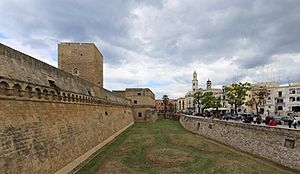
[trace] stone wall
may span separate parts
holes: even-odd
[[[121,97],[116,96],[111,92],[88,81],[72,75],[4,45],[0,43],[0,158],[0,173],[8,174],[17,173],[66,173],[78,165],[109,141],[128,127],[133,124],[134,121],[131,101]]]
[[[9,95],[0,95],[0,156],[0,173],[53,173],[63,168],[89,151],[126,127],[133,123],[132,111],[131,107],[116,103],[104,102],[87,99],[77,100],[67,97],[61,100],[48,98],[30,98],[25,95],[21,96],[16,91],[12,90]],[[8,93],[4,90],[0,90],[3,92]]]
[[[54,82],[56,89],[59,89],[59,91],[67,91],[71,95],[83,95],[89,98],[95,98],[95,97],[114,102],[122,102],[127,105],[131,105],[131,101],[120,97],[115,96],[113,93],[103,88],[96,86],[92,83],[88,81],[56,68],[25,54],[1,44],[0,45],[0,79],[11,79],[14,81],[19,82],[23,84],[21,91],[30,90],[25,88],[29,87],[32,93],[36,92],[35,91],[35,85],[40,85],[43,89],[37,89],[42,91],[44,89],[50,93],[50,90],[55,92],[53,86],[51,87],[50,81]],[[12,89],[15,84],[13,83],[9,84],[9,90]]]
[[[180,123],[187,129],[193,132],[233,147],[249,153],[260,156],[273,161],[280,164],[300,171],[300,131],[298,130],[288,129],[258,125],[245,124],[245,123],[228,122],[224,121],[207,119],[193,116],[181,116]]]
[[[135,122],[139,122],[152,121],[156,120],[158,118],[157,113],[155,109],[155,108],[148,106],[134,106],[132,107],[133,115]]]
[[[96,44],[90,43],[60,43],[58,46],[58,65],[59,69],[61,69],[74,75],[76,75],[83,79],[87,80],[98,86],[103,87],[103,57],[102,55],[95,45]]]

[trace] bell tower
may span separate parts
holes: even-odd
[[[192,84],[192,88],[193,92],[197,92],[196,91],[198,88],[198,83],[196,70],[195,72],[194,70]]]
[[[208,79],[206,83],[207,87],[207,89],[211,89],[212,83],[212,82]]]

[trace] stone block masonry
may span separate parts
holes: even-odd
[[[89,157],[93,153],[107,143],[124,130],[134,123],[134,120],[131,101],[115,95],[101,86],[85,79],[78,77],[54,67],[4,45],[0,43],[0,173],[7,174],[25,173],[26,174],[40,173],[51,174],[56,172],[61,173],[67,173]]]
[[[124,128],[133,123],[132,111],[129,106],[106,104],[78,103],[43,100],[39,101],[34,99],[29,100],[25,98],[12,96],[8,97],[2,96],[0,99],[0,157],[0,173],[6,174],[19,173],[54,173],[63,168],[70,163],[98,145]]]
[[[300,171],[300,131],[298,130],[280,128],[248,124],[207,119],[193,116],[181,116],[180,121],[184,128],[193,132],[204,136],[222,143],[252,154],[265,158],[280,164]]]

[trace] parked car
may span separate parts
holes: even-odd
[[[210,112],[206,112],[202,115],[204,115],[204,117],[211,117],[212,116]]]
[[[264,121],[265,124],[271,126],[275,126],[280,125],[282,121],[280,120],[282,119],[272,116],[267,116]]]
[[[289,121],[293,120],[291,118],[287,116],[284,116],[279,119],[283,122],[284,125],[288,125]]]
[[[222,119],[229,120],[237,120],[238,117],[236,115],[230,114],[225,114],[222,118]]]
[[[253,116],[249,113],[240,113],[239,115],[240,119],[244,119],[245,117],[249,117]]]
[[[253,120],[253,116],[251,115],[245,115],[247,116],[243,117],[243,122],[246,123],[251,123]]]

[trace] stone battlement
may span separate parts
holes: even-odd
[[[119,97],[115,95],[111,92],[88,81],[80,78],[57,68],[47,64],[32,57],[23,53],[6,46],[0,43],[0,76],[3,80],[5,78],[11,81],[16,81],[27,83],[33,86],[40,86],[44,88],[50,88],[50,83],[54,83],[61,91],[67,91],[72,97],[72,94],[85,96],[91,98],[97,98],[97,100],[101,98],[111,101],[117,101],[126,105],[130,104],[130,100]],[[8,87],[13,88],[12,84]],[[22,90],[26,90],[25,89],[24,85]]]
[[[118,105],[131,106],[131,101],[121,98],[117,97],[101,98],[93,96],[87,95],[82,94],[70,91],[57,89],[53,87],[39,85],[18,80],[11,79],[0,76],[0,98],[13,99],[37,101],[46,101],[70,103],[95,104],[103,104]],[[109,94],[109,91],[106,92]]]

